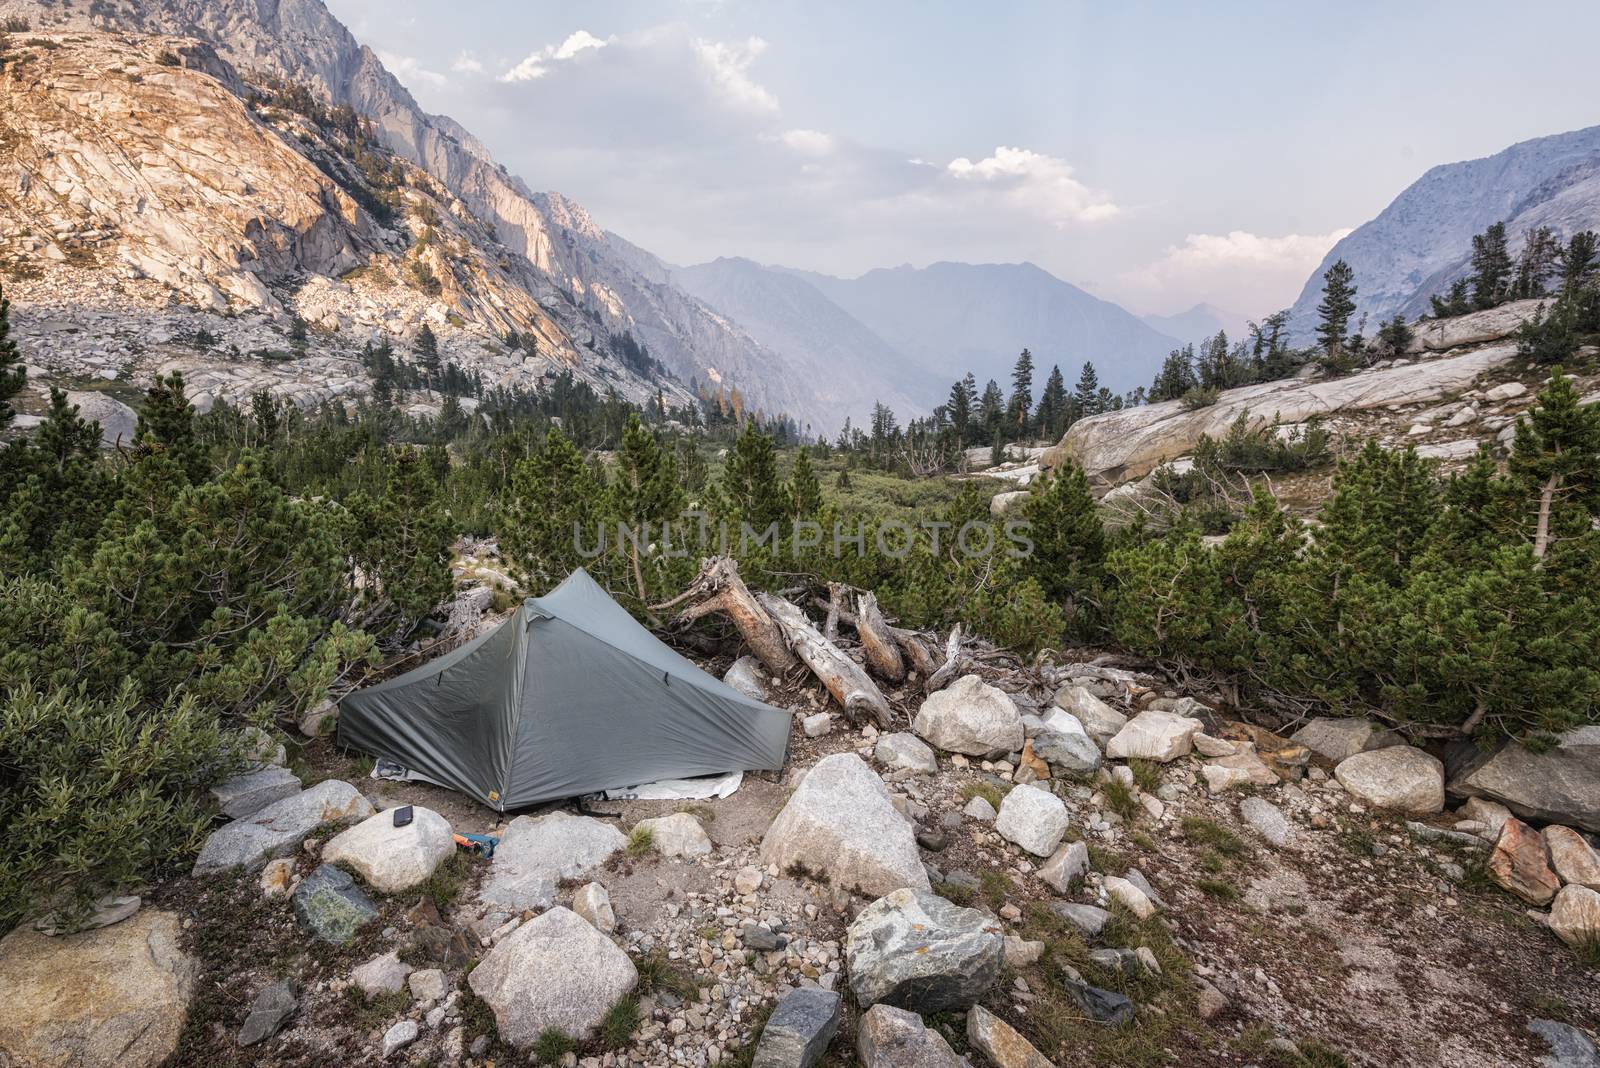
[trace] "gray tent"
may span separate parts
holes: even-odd
[[[654,638],[581,569],[546,597],[526,600],[511,618],[490,632],[410,672],[346,696],[340,703],[340,743],[396,762],[421,779],[458,790],[501,810],[659,780],[783,766],[790,729],[790,715],[747,697],[704,672]]]

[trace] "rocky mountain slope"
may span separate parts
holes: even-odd
[[[1101,383],[1119,392],[1149,383],[1167,353],[1179,344],[1115,304],[1099,299],[1031,264],[985,264],[937,263],[921,269],[906,266],[873,270],[855,279],[842,279],[810,272],[795,272],[903,355],[949,384],[971,370],[981,384],[990,377],[1005,384],[1018,354],[1025,347],[1032,351],[1036,369],[1036,393],[1051,365],[1059,363],[1070,385],[1083,361],[1094,361]]]
[[[632,258],[619,254],[578,207],[555,195],[538,197],[496,163],[482,145],[452,119],[426,115],[370,50],[360,45],[318,0],[125,0],[117,5],[58,6],[40,0],[0,0],[0,17],[25,19],[34,32],[13,36],[27,58],[6,74],[13,95],[29,92],[29,123],[11,126],[8,142],[48,159],[55,147],[116,135],[124,115],[99,115],[106,125],[92,129],[94,80],[109,72],[120,91],[122,81],[144,87],[122,97],[159,117],[169,105],[179,116],[194,116],[198,107],[182,98],[215,93],[192,84],[201,73],[236,98],[255,86],[279,81],[307,85],[325,104],[348,106],[371,120],[379,144],[430,181],[407,184],[432,186],[463,223],[459,250],[496,266],[495,293],[458,307],[446,300],[444,316],[454,313],[488,336],[517,321],[549,342],[552,353],[593,379],[628,383],[633,394],[644,395],[647,383],[613,356],[610,335],[631,334],[682,381],[734,379],[752,409],[782,410],[821,421],[832,414],[814,404],[807,383],[791,374],[780,356],[666,281],[641,275]],[[260,215],[274,232],[303,227],[309,237],[276,251],[277,259],[222,252],[196,262],[186,249],[192,242],[158,224],[143,236],[136,258],[160,266],[153,280],[177,287],[184,301],[216,309],[209,290],[254,290],[244,305],[278,310],[243,275],[300,272],[312,278],[337,280],[338,271],[364,265],[372,243],[342,247],[310,218],[281,217],[280,205],[253,202],[268,184],[235,190],[239,217]],[[56,249],[14,247],[17,239],[40,239],[59,230],[99,233],[92,197],[58,198],[53,230],[37,231],[38,210],[23,212],[14,204],[51,179],[18,170],[6,182],[4,233],[16,252],[51,261],[64,251],[52,236],[45,243]],[[128,39],[140,81],[118,79],[113,54],[127,43],[107,36],[70,39],[66,32],[108,29],[166,36]],[[214,209],[215,200],[173,201],[162,215],[183,209],[172,230],[232,225],[226,220],[193,219]],[[143,130],[145,143],[208,140],[181,121],[168,131]],[[27,330],[32,296],[17,293],[19,329]],[[184,58],[180,68],[153,69],[162,49]],[[345,211],[347,225],[371,230],[371,224]],[[126,159],[124,172],[138,172],[139,155]],[[235,161],[218,159],[214,168],[221,173]],[[236,243],[254,241],[255,234],[236,234]],[[291,155],[297,144],[280,135]]]
[[[947,397],[949,385],[887,343],[801,276],[764,267],[743,258],[721,258],[710,263],[671,269],[671,279],[709,305],[733,317],[765,345],[788,355],[797,367],[806,369],[822,401],[844,408],[858,425],[864,422],[876,400],[887,404],[903,418],[928,412]]]
[[[1146,476],[1159,465],[1187,457],[1204,434],[1219,440],[1242,415],[1251,430],[1277,422],[1288,429],[1315,417],[1345,445],[1375,438],[1388,447],[1417,446],[1418,452],[1448,465],[1465,463],[1484,442],[1502,451],[1509,446],[1516,416],[1529,405],[1549,371],[1518,356],[1513,331],[1537,310],[1539,301],[1521,301],[1486,311],[1420,326],[1406,356],[1342,378],[1327,378],[1311,370],[1302,376],[1223,391],[1215,405],[1192,410],[1175,400],[1082,419],[1043,460],[1047,467],[1070,455],[1105,489]],[[1600,401],[1600,376],[1587,375],[1576,380],[1589,402]]]
[[[1430,295],[1440,292],[1469,269],[1471,237],[1497,221],[1505,221],[1513,252],[1520,250],[1525,230],[1547,225],[1563,236],[1600,225],[1600,126],[1524,141],[1486,158],[1435,166],[1405,190],[1377,216],[1337,243],[1310,277],[1293,307],[1293,335],[1298,342],[1309,341],[1323,284],[1322,274],[1341,258],[1352,266],[1358,288],[1356,317],[1367,316],[1369,337],[1380,320],[1401,312],[1412,320],[1428,312]]]

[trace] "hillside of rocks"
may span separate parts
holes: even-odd
[[[1535,313],[1541,302],[1529,299],[1443,321],[1418,323],[1407,354],[1343,377],[1329,377],[1310,364],[1299,376],[1222,391],[1215,404],[1191,410],[1180,401],[1167,401],[1095,416],[1075,422],[1058,445],[1045,453],[1041,463],[1047,468],[1070,456],[1103,491],[1144,478],[1161,465],[1187,459],[1203,435],[1220,440],[1242,415],[1252,431],[1277,424],[1285,434],[1314,419],[1333,435],[1336,449],[1356,447],[1371,438],[1388,447],[1415,446],[1420,455],[1438,460],[1444,468],[1466,463],[1483,443],[1502,453],[1510,446],[1516,417],[1529,406],[1550,371],[1518,355],[1515,330]],[[1588,404],[1600,400],[1600,376],[1590,374],[1575,379]]]
[[[0,0],[0,18],[23,18],[35,32],[15,35],[20,42],[71,32],[76,36],[116,33],[129,41],[165,35],[189,40],[211,52],[241,80],[256,85],[279,81],[304,85],[327,106],[347,106],[372,123],[378,144],[442,189],[472,222],[466,240],[513,277],[500,280],[535,302],[569,335],[555,350],[597,377],[630,377],[603,340],[612,334],[631,333],[680,380],[721,381],[740,389],[752,409],[787,412],[831,426],[843,417],[832,408],[818,406],[802,375],[791,371],[782,355],[760,345],[743,330],[674,285],[656,278],[602,235],[581,207],[559,194],[536,194],[496,162],[486,147],[452,118],[425,113],[402,84],[319,1],[258,3],[251,0],[121,0],[117,3],[58,4],[37,0]]]
[[[239,404],[261,388],[305,407],[336,398],[360,399],[370,386],[357,357],[365,344],[387,340],[404,359],[424,324],[439,337],[441,359],[482,375],[486,388],[536,385],[564,372],[640,401],[663,389],[681,403],[682,389],[618,360],[609,334],[508,247],[457,197],[424,172],[366,139],[294,110],[280,90],[249,85],[208,46],[180,37],[44,32],[15,37],[0,83],[0,139],[10,150],[0,162],[0,260],[17,332],[36,364],[35,387],[142,386],[153,374],[181,370],[201,410],[220,398]],[[423,396],[419,410],[436,412],[438,398]]]
[[[43,919],[0,940],[0,1049],[22,1065],[496,1065],[1020,1068],[1177,1065],[1526,1067],[1593,1065],[1600,990],[1593,981],[1600,927],[1600,736],[1585,727],[1542,754],[1513,747],[1450,763],[1363,719],[1318,719],[1265,728],[1232,720],[1159,673],[1076,650],[1026,668],[974,646],[960,678],[907,676],[887,691],[889,722],[851,721],[818,685],[770,675],[753,659],[699,661],[737,687],[793,712],[789,762],[780,773],[747,774],[735,793],[696,802],[593,799],[502,816],[441,788],[369,777],[370,764],[336,747],[337,708],[319,709],[295,732],[256,739],[257,765],[212,790],[222,814],[188,870],[103,906],[93,930],[63,935]],[[451,617],[465,636],[488,621],[477,598]],[[493,836],[493,854],[463,847],[461,834]],[[841,634],[837,645],[859,662],[866,651]],[[393,809],[414,806],[412,823],[395,828]]]

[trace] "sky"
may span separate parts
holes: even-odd
[[[1557,40],[1593,40],[1600,31],[1600,3],[1538,2],[1509,10],[1473,0],[1449,3],[1137,3],[755,0],[327,0],[329,8],[381,57],[427,110],[456,117],[532,188],[560,191],[584,205],[600,225],[678,265],[734,256],[846,276],[900,263],[1028,261],[1135,312],[1175,313],[1202,301],[1253,318],[1288,305],[1336,239],[1374,215],[1432,165],[1489,155],[1517,141],[1599,123],[1588,65],[1557,56]]]

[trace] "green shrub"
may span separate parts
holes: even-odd
[[[0,927],[8,927],[36,911],[49,909],[69,924],[86,915],[97,898],[138,885],[169,860],[196,850],[210,826],[212,810],[204,788],[237,765],[212,714],[191,696],[153,709],[143,707],[131,680],[112,697],[93,697],[85,687],[38,692],[25,678],[0,696],[0,843],[7,860],[0,868]]]

